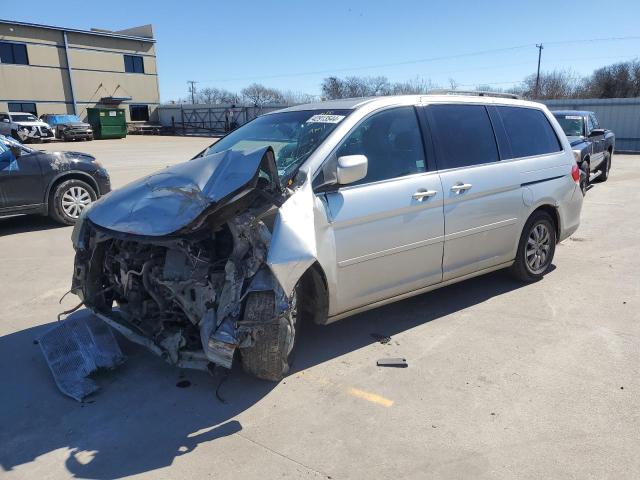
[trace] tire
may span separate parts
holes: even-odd
[[[287,315],[282,315],[277,323],[270,323],[275,307],[275,300],[273,292],[253,292],[248,295],[245,304],[244,320],[252,322],[262,322],[266,324],[264,328],[258,331],[254,345],[250,347],[240,349],[241,360],[244,370],[248,373],[258,378],[271,381],[280,381],[289,371],[293,357],[296,340],[298,336],[299,326],[296,304],[298,295],[294,294],[291,308]],[[294,330],[293,340],[289,341],[291,324]]]
[[[604,154],[604,158],[601,164],[600,170],[601,174],[595,179],[599,182],[604,182],[608,180],[611,163],[611,154],[608,150]]]
[[[529,283],[540,280],[548,270],[552,262],[555,251],[556,243],[556,231],[554,223],[550,215],[543,211],[536,211],[531,216],[526,223],[520,238],[516,258],[514,263],[511,268],[511,272],[514,277],[522,282]]]
[[[60,223],[66,225],[73,225],[77,220],[81,212],[88,205],[96,200],[97,196],[95,190],[88,184],[80,180],[72,179],[61,182],[51,193],[49,201],[49,214],[51,218]]]
[[[582,173],[580,181],[580,187],[583,194],[585,196],[590,184],[589,180],[590,172],[590,167],[589,162],[585,160],[580,166],[580,169]]]

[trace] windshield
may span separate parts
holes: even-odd
[[[5,137],[7,136],[0,135],[0,143],[1,143],[8,147],[13,146],[11,145],[16,146],[22,149],[23,153],[31,153],[36,151],[32,149],[21,144],[21,143],[10,137]]]
[[[248,151],[267,146],[271,146],[274,150],[279,177],[286,178],[291,174],[301,165],[348,114],[352,110],[307,110],[269,114],[259,117],[226,136],[206,150],[204,155],[216,153],[231,149],[235,151]]]
[[[63,123],[74,122],[81,122],[80,118],[75,115],[51,115],[47,116],[47,120],[50,125],[55,125]]]
[[[568,136],[582,136],[584,131],[584,120],[582,116],[576,115],[555,115],[560,125],[564,132]]]
[[[38,121],[37,117],[31,114],[19,113],[10,113],[12,121],[17,122],[31,122]]]

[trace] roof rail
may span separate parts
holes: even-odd
[[[463,90],[437,89],[439,90],[432,90],[427,93],[429,95],[458,95],[481,96],[485,96],[502,98],[517,99],[521,98],[519,95],[510,93],[498,92],[485,91],[471,90],[467,91]]]

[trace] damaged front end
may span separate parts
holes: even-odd
[[[76,226],[73,237],[76,254],[72,289],[97,316],[131,340],[144,346],[174,365],[205,370],[212,363],[230,369],[236,350],[240,349],[245,369],[263,379],[278,380],[287,372],[286,359],[293,345],[296,328],[296,286],[278,275],[278,260],[271,263],[268,258],[272,244],[282,222],[280,208],[293,193],[280,187],[272,148],[263,148],[247,154],[231,151],[196,159],[151,176],[115,192],[94,206]],[[279,356],[268,355],[264,339],[276,343],[281,352]],[[298,258],[294,262],[304,264],[307,260]]]

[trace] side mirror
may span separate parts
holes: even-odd
[[[2,121],[5,123],[10,123],[10,120],[6,118],[5,117]]]
[[[350,184],[362,179],[367,175],[368,165],[368,160],[366,156],[362,155],[349,155],[347,156],[342,156],[337,159],[337,180],[339,184],[344,185]]]
[[[599,129],[594,129],[589,133],[589,137],[604,135],[605,131],[605,129],[601,129],[597,128]]]
[[[13,154],[16,159],[20,157],[22,154],[22,150],[19,146],[15,145],[10,145],[9,148],[10,150]]]

